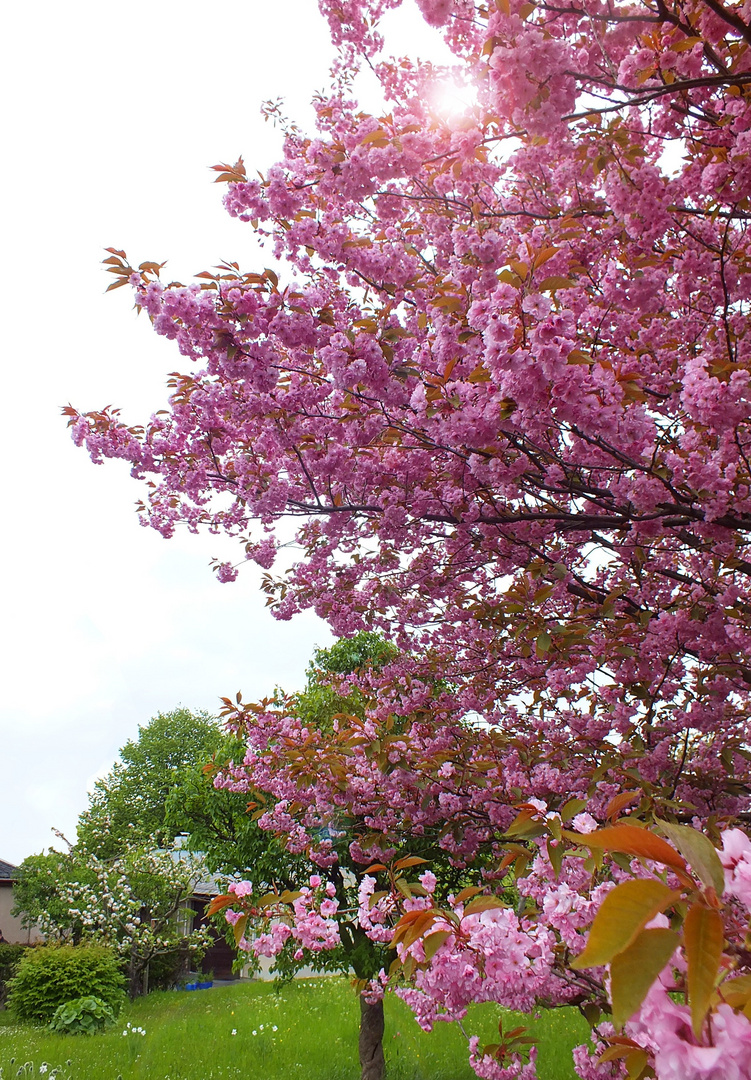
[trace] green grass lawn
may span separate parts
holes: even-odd
[[[359,1012],[355,996],[345,979],[322,978],[294,982],[278,990],[270,983],[242,983],[194,992],[157,992],[128,1006],[110,1031],[96,1036],[59,1036],[38,1028],[15,1025],[7,1013],[0,1012],[0,1080],[42,1076],[54,1080],[210,1080],[251,1076],[259,1080],[358,1080],[357,1039]],[[397,998],[387,996],[385,1046],[389,1080],[476,1080],[467,1062],[466,1040],[456,1025],[439,1024],[432,1034],[421,1032],[408,1009]],[[528,1023],[539,1042],[538,1070],[541,1080],[574,1080],[570,1049],[588,1037],[588,1026],[574,1009],[552,1011]],[[464,1024],[467,1033],[491,1042],[497,1030],[497,1010],[481,1006],[471,1012]],[[145,1035],[131,1032],[134,1027],[145,1029]]]

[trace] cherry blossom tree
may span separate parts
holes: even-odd
[[[534,758],[534,748],[495,730],[443,727],[437,734],[422,716],[382,722],[341,715],[330,733],[306,726],[283,702],[253,706],[227,702],[227,715],[249,735],[246,762],[221,778],[222,784],[264,799],[258,823],[283,838],[292,850],[308,852],[322,870],[299,893],[267,895],[260,907],[242,882],[217,901],[241,934],[261,916],[274,919],[274,929],[258,942],[273,953],[293,938],[300,957],[336,947],[342,911],[330,909],[345,841],[345,858],[363,866],[356,920],[371,939],[395,949],[394,961],[366,987],[365,996],[376,1000],[389,988],[403,996],[427,1031],[440,1020],[463,1020],[470,1003],[492,1001],[514,1010],[577,1005],[593,1026],[596,1053],[581,1045],[574,1056],[581,1077],[646,1076],[653,1065],[660,1077],[747,1075],[751,1032],[747,1020],[751,998],[747,936],[751,906],[751,842],[739,828],[716,834],[720,850],[697,828],[655,816],[655,799],[649,789],[631,788],[603,802],[604,786],[588,797],[515,800],[528,783],[522,758]],[[469,1058],[479,1075],[494,1080],[534,1077],[534,1063],[520,1055],[527,1033],[501,1031],[499,1042],[482,1047],[472,1039]],[[422,859],[404,854],[418,845],[427,853],[437,843],[455,867],[470,867],[477,884],[441,894],[430,866],[410,881]],[[737,1071],[725,1074],[730,1053]]]
[[[97,460],[122,457],[145,484],[143,521],[169,537],[179,524],[234,534],[244,557],[272,570],[282,518],[298,518],[299,560],[286,577],[264,581],[270,604],[279,619],[313,607],[341,636],[377,628],[399,647],[399,660],[384,667],[365,729],[334,733],[349,767],[395,777],[378,801],[336,775],[338,757],[283,715],[250,724],[249,782],[267,766],[267,746],[316,746],[317,811],[344,798],[388,834],[403,803],[429,816],[461,861],[480,843],[517,843],[500,858],[524,861],[533,916],[447,910],[446,938],[431,960],[461,947],[482,957],[474,998],[490,993],[489,960],[535,972],[524,984],[538,1001],[573,1000],[611,1010],[618,1032],[598,1028],[602,1054],[576,1060],[582,1077],[611,1075],[613,1069],[667,1077],[751,1076],[746,983],[722,996],[722,979],[747,979],[747,839],[736,825],[748,815],[751,418],[749,383],[750,12],[745,4],[718,0],[541,1],[418,0],[427,23],[440,28],[455,60],[447,69],[388,54],[377,20],[400,0],[321,0],[339,55],[330,92],[316,100],[317,132],[287,131],[283,161],[255,180],[242,163],[217,166],[228,210],[269,244],[279,269],[248,272],[229,262],[189,284],[162,283],[157,263],[131,267],[123,251],[109,253],[112,287],[129,284],[158,332],[176,341],[188,369],[172,376],[170,406],[139,428],[112,410],[70,415],[74,437]],[[600,976],[573,966],[589,919],[595,941],[616,920],[603,895],[625,897],[634,880],[640,899],[632,936],[598,952]],[[405,962],[412,956],[417,991],[452,1012],[447,989],[419,944],[437,916],[411,940],[402,921],[394,929]],[[471,1050],[480,1076],[528,1076],[532,1069],[503,1039],[492,1051]],[[353,77],[364,62],[378,76],[385,104],[379,116],[362,112],[353,97]],[[663,963],[638,985],[636,945]],[[611,832],[626,807],[644,836]],[[572,794],[589,817],[569,829]],[[579,914],[566,927],[554,921],[568,902]],[[419,783],[432,784],[435,798],[417,806]],[[219,580],[233,581],[239,567],[222,563]],[[410,719],[402,731],[387,728],[395,716]],[[465,103],[447,113],[447,91]]]
[[[318,754],[334,761],[337,733],[361,729],[374,702],[349,680],[362,681],[364,674],[376,675],[385,662],[396,660],[398,653],[376,634],[362,633],[315,651],[303,692],[288,695],[275,691],[273,711],[262,719],[277,729],[279,716],[294,717],[288,733],[305,731],[313,741],[288,773],[276,758],[276,767],[263,768],[249,742],[250,757],[259,767],[252,775],[244,764],[216,762],[217,788],[206,802],[234,796],[251,812],[255,831],[254,858],[243,862],[254,880],[230,884],[228,893],[214,902],[212,911],[226,909],[238,947],[252,956],[273,958],[272,974],[288,978],[304,967],[350,975],[359,998],[360,1022],[358,1045],[362,1080],[381,1080],[385,1073],[383,988],[393,956],[388,950],[393,935],[392,918],[397,909],[385,892],[375,895],[374,879],[360,880],[364,855],[362,842],[373,830],[355,806],[326,802],[317,813],[309,802],[312,790],[299,771],[319,768]],[[482,868],[483,851],[475,854],[471,872],[442,848],[434,831],[411,831],[410,854],[397,859],[391,883],[398,894],[428,896],[424,884],[409,880],[409,873],[418,866],[428,870],[437,902],[460,892]],[[249,737],[249,727],[238,717],[236,704],[230,711],[233,726]],[[299,780],[309,789],[297,801],[289,799]],[[298,746],[294,737],[286,739],[287,750],[297,758]],[[362,915],[365,900],[374,902],[369,918]],[[287,855],[286,863],[279,856],[279,842]],[[386,910],[374,907],[381,897]],[[338,769],[339,779],[346,777],[346,770]],[[325,784],[316,788],[322,797]]]

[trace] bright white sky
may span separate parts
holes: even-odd
[[[299,688],[313,647],[332,641],[327,628],[312,615],[279,624],[266,612],[255,575],[246,569],[234,585],[218,585],[207,565],[212,556],[236,558],[236,548],[211,537],[180,536],[168,542],[138,524],[133,505],[142,492],[119,462],[96,467],[70,441],[59,407],[69,402],[84,410],[114,403],[135,423],[166,404],[165,375],[185,363],[173,345],[155,335],[145,317],[136,318],[126,289],[103,295],[108,280],[100,266],[104,246],[122,247],[133,262],[167,259],[169,277],[184,281],[225,258],[263,267],[248,228],[226,216],[208,166],[243,155],[249,168],[266,169],[280,154],[280,136],[258,113],[262,100],[284,96],[289,114],[311,129],[310,96],[325,85],[332,50],[315,0],[226,0],[210,5],[190,0],[155,0],[147,7],[83,0],[9,5],[4,16],[0,63],[4,120],[2,296],[6,415],[0,432],[5,463],[2,542],[2,692],[0,696],[0,859],[16,863],[52,843],[52,826],[72,836],[89,787],[112,766],[119,747],[156,713],[179,705],[214,711],[219,697],[241,689],[246,700],[262,697],[276,686]],[[397,51],[409,51],[419,29],[422,55],[429,32],[409,7],[395,21]]]

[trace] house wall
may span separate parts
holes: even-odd
[[[27,930],[22,927],[20,918],[11,915],[11,911],[14,905],[12,882],[0,879],[0,929],[8,942],[27,944],[42,940],[42,935],[35,929]]]

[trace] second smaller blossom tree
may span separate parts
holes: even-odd
[[[409,852],[398,859],[392,845],[380,847],[364,814],[338,811],[333,807],[321,816],[312,815],[304,797],[291,797],[295,782],[282,768],[265,772],[263,762],[250,751],[257,767],[254,773],[246,764],[228,765],[217,776],[216,786],[245,793],[260,832],[275,836],[283,849],[297,861],[297,887],[289,888],[289,866],[274,889],[247,881],[231,883],[228,893],[214,901],[211,911],[224,910],[234,928],[237,947],[257,957],[274,958],[274,971],[283,977],[305,966],[352,975],[360,1004],[359,1054],[362,1080],[381,1080],[385,1073],[383,992],[395,954],[389,948],[399,910],[391,895],[440,902],[461,891],[469,879],[465,860],[452,861],[434,831],[413,833],[409,838]],[[331,740],[333,762],[338,734],[364,724],[370,702],[366,681],[398,658],[398,651],[376,634],[363,632],[317,652],[309,669],[306,690],[290,697],[279,693],[260,707],[271,732],[282,717],[290,717],[289,747],[293,750],[298,734],[307,745],[297,759],[302,771],[316,766],[309,755]],[[387,890],[376,889],[374,877],[361,874],[368,861],[384,858],[393,862]],[[474,853],[473,868],[479,872],[485,855],[479,850]],[[428,864],[432,867],[418,880],[410,880]]]
[[[38,856],[27,870],[23,902],[47,938],[54,940],[90,941],[115,948],[127,966],[129,995],[134,998],[149,991],[149,965],[157,957],[179,949],[196,956],[211,943],[208,928],[192,929],[193,914],[187,903],[204,871],[202,862],[190,853],[147,847],[124,848],[115,858],[103,860],[80,844],[65,854],[53,853],[55,881],[49,881],[53,870]],[[46,902],[36,905],[33,899],[35,893],[53,894],[57,903],[51,908]]]
[[[308,856],[319,870],[301,890],[251,898],[248,885],[239,884],[216,904],[225,907],[241,944],[274,951],[289,942],[301,956],[334,948],[346,919],[386,952],[389,961],[365,989],[362,999],[376,1001],[387,985],[404,998],[426,1031],[438,1021],[461,1021],[472,1003],[487,1002],[516,1011],[576,1005],[591,1023],[595,1054],[586,1043],[574,1049],[574,1063],[581,1080],[647,1080],[751,1080],[751,967],[747,939],[751,901],[751,841],[730,816],[690,817],[641,772],[634,771],[626,790],[616,788],[611,760],[617,749],[606,737],[568,763],[565,794],[561,794],[559,747],[531,732],[526,739],[460,716],[438,728],[426,721],[429,708],[378,715],[368,694],[368,671],[360,670],[339,681],[339,692],[354,691],[369,703],[363,716],[344,712],[317,726],[298,713],[293,698],[252,705],[227,702],[226,719],[249,740],[245,763],[218,781],[249,795],[261,826],[282,838],[289,849]],[[470,1040],[470,1062],[482,1080],[534,1080],[535,1058],[524,1031],[501,1032],[499,1040],[486,1046]],[[356,912],[350,898],[339,904],[334,883],[345,867],[360,880]],[[260,917],[269,920],[268,932],[253,944],[245,933]],[[378,676],[379,685],[398,671],[403,658],[396,657]],[[450,691],[437,680],[424,694]],[[695,773],[697,797],[702,802],[701,773]]]

